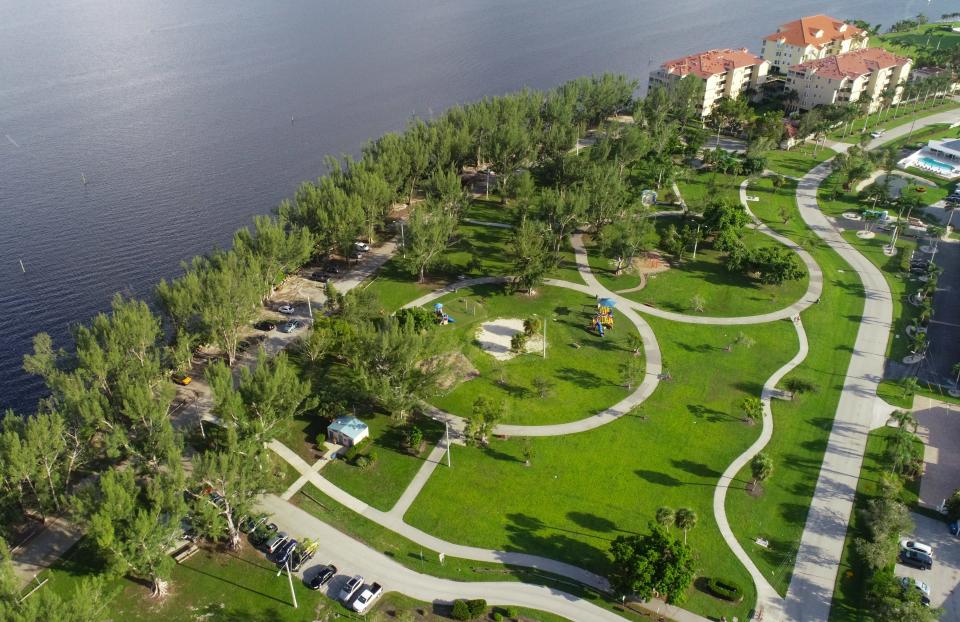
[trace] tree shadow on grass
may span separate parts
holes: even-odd
[[[254,612],[245,609],[223,608],[221,603],[210,603],[198,611],[197,620],[201,619],[210,622],[274,622],[282,618],[279,610],[272,607],[264,611]]]
[[[283,601],[273,596],[227,579],[213,574],[187,564],[182,564],[181,567],[187,570],[210,577],[211,578],[233,586],[237,588],[267,599],[278,602],[282,605],[287,606],[289,603]]]
[[[557,370],[556,374],[559,379],[576,385],[584,389],[597,388],[608,384],[605,380],[596,374],[587,370],[577,369],[570,367],[565,367]]]
[[[688,411],[695,417],[703,418],[710,422],[740,421],[741,419],[724,412],[709,408],[701,404],[689,404],[687,407]]]
[[[588,513],[580,512],[568,512],[566,516],[570,520],[580,526],[598,532],[609,532],[618,530],[616,524],[608,519]]]
[[[641,478],[653,484],[669,487],[678,487],[683,485],[685,483],[667,474],[657,471],[639,469],[634,472]]]
[[[704,464],[695,462],[688,460],[671,460],[671,463],[674,467],[687,472],[695,476],[707,478],[719,478],[721,473]]]
[[[521,463],[525,462],[518,457],[496,450],[490,444],[481,446],[481,451],[488,457],[495,460],[517,463]]]
[[[758,396],[762,393],[763,386],[762,384],[754,381],[741,381],[733,384],[733,387],[754,396]]]
[[[606,542],[612,539],[593,534],[578,532],[544,525],[539,519],[521,514],[507,514],[507,531],[510,544],[508,550],[536,555],[576,565],[601,574],[605,573],[609,566],[609,561],[606,554]],[[580,540],[561,533],[551,533],[562,531],[584,537],[593,538],[603,543],[601,549]]]
[[[685,343],[678,342],[675,344],[687,352],[698,353],[707,353],[720,350],[721,348],[708,344],[702,344],[695,346]]]

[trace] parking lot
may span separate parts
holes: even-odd
[[[917,433],[925,445],[924,456],[924,473],[922,478],[919,501],[923,505],[935,509],[960,486],[960,453],[956,450],[960,445],[960,409],[955,405],[931,399],[925,396],[916,396],[914,413],[919,425]]]
[[[940,620],[960,622],[960,592],[957,588],[960,583],[960,539],[949,533],[946,522],[914,513],[912,517],[916,525],[914,533],[902,537],[917,540],[931,546],[934,552],[934,563],[931,570],[921,570],[899,564],[895,568],[895,574],[899,577],[907,576],[927,583],[930,589],[931,606],[944,607],[944,613]]]

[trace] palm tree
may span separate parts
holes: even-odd
[[[675,523],[677,527],[683,530],[684,536],[684,544],[686,544],[687,538],[687,531],[695,527],[698,519],[697,514],[692,509],[686,508],[679,508],[675,515]]]
[[[909,411],[902,411],[896,411],[891,415],[891,419],[896,422],[897,426],[901,429],[908,430],[912,433],[916,432],[918,426],[918,422],[914,415]]]
[[[753,478],[752,486],[756,487],[757,483],[767,479],[773,474],[773,460],[765,453],[760,451],[751,461],[751,471]]]
[[[661,506],[656,511],[655,518],[657,523],[666,528],[674,524],[675,520],[675,513],[673,509],[667,506]]]

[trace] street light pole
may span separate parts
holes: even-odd
[[[449,421],[445,419],[444,421],[445,427],[446,448],[447,460],[448,468],[452,468],[451,459],[451,447],[449,431]]]
[[[292,576],[289,565],[289,558],[285,565],[286,567],[289,585],[292,599],[293,606],[296,610],[298,608],[298,604],[292,580]]]

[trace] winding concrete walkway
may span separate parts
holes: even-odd
[[[380,580],[388,588],[423,600],[447,602],[457,598],[483,598],[493,603],[525,606],[552,612],[575,621],[609,620],[623,622],[623,618],[572,595],[546,587],[517,583],[457,582],[417,573],[391,560],[391,565],[382,565],[382,555],[278,497],[266,495],[261,502],[261,508],[273,515],[272,520],[285,530],[297,534],[321,535],[319,539],[333,556],[349,550],[337,566],[352,573],[359,569],[366,579]],[[600,592],[609,592],[609,584],[605,578],[573,565],[534,555],[459,545],[437,538],[403,522],[398,506],[407,502],[402,498],[389,513],[375,509],[326,480],[315,471],[293,451],[278,441],[273,441],[267,446],[325,494],[362,516],[434,552],[463,559],[532,568],[575,581]],[[706,618],[660,601],[650,601],[644,605],[678,622],[709,622]],[[538,604],[523,604],[522,599],[530,598],[538,594]]]
[[[613,406],[597,414],[572,422],[548,425],[499,425],[494,429],[495,434],[510,436],[559,436],[592,430],[616,420],[625,415],[651,395],[658,385],[662,369],[662,356],[654,332],[647,322],[625,304],[620,310],[636,327],[642,339],[646,366],[644,378],[634,392]],[[458,281],[407,303],[404,308],[422,306],[458,290],[479,285],[509,282],[509,277],[481,277]],[[598,297],[611,297],[615,295],[597,282],[592,286],[554,279],[546,279],[544,285],[569,289]],[[462,418],[433,408],[431,414],[434,418],[448,421],[457,431],[462,431],[465,424]]]
[[[817,189],[831,171],[830,160],[817,166],[801,179],[797,188],[797,201],[803,221],[858,273],[864,285],[865,303],[860,324],[814,494],[807,516],[784,609],[785,619],[809,622],[828,620],[836,580],[868,435],[880,404],[875,392],[883,376],[886,346],[889,337],[893,310],[890,290],[880,270],[845,241],[820,210],[817,201]]]
[[[611,611],[599,607],[581,598],[558,589],[523,582],[481,581],[472,582],[443,579],[417,572],[400,564],[395,560],[346,535],[305,511],[274,496],[268,495],[261,500],[259,507],[272,514],[272,520],[283,530],[297,535],[308,534],[321,542],[320,563],[332,563],[344,573],[361,574],[367,582],[378,581],[389,591],[399,592],[422,601],[441,603],[448,603],[461,598],[486,600],[493,605],[525,607],[548,612],[576,622],[623,622],[624,618]],[[678,608],[655,602],[647,605],[650,609],[679,622],[709,622],[705,619]],[[325,590],[332,599],[342,586],[343,577],[337,577]],[[309,565],[300,575],[310,575],[315,572],[316,565]]]
[[[776,386],[784,376],[804,361],[809,351],[809,344],[799,315],[793,322],[798,337],[799,347],[797,354],[789,361],[775,372],[764,384],[761,395],[763,413],[761,434],[751,446],[731,463],[720,478],[714,493],[713,510],[718,527],[725,541],[750,574],[757,589],[757,609],[766,620],[780,620],[783,614],[784,600],[770,584],[737,539],[730,526],[725,513],[725,502],[728,491],[736,476],[770,441],[773,431],[773,418],[771,406],[771,400],[776,392]]]
[[[582,236],[578,233],[572,236],[571,241],[580,274],[589,287],[596,291],[603,291],[617,302],[621,310],[628,308],[646,314],[675,322],[708,325],[721,325],[725,326],[758,324],[793,318],[819,299],[822,289],[822,273],[811,257],[810,263],[801,255],[810,272],[808,289],[800,300],[784,308],[765,314],[749,316],[720,317],[682,314],[668,311],[629,299],[608,290],[600,283],[590,268]],[[769,230],[763,231],[758,229],[779,240],[787,240]],[[800,248],[791,242],[791,248]]]

